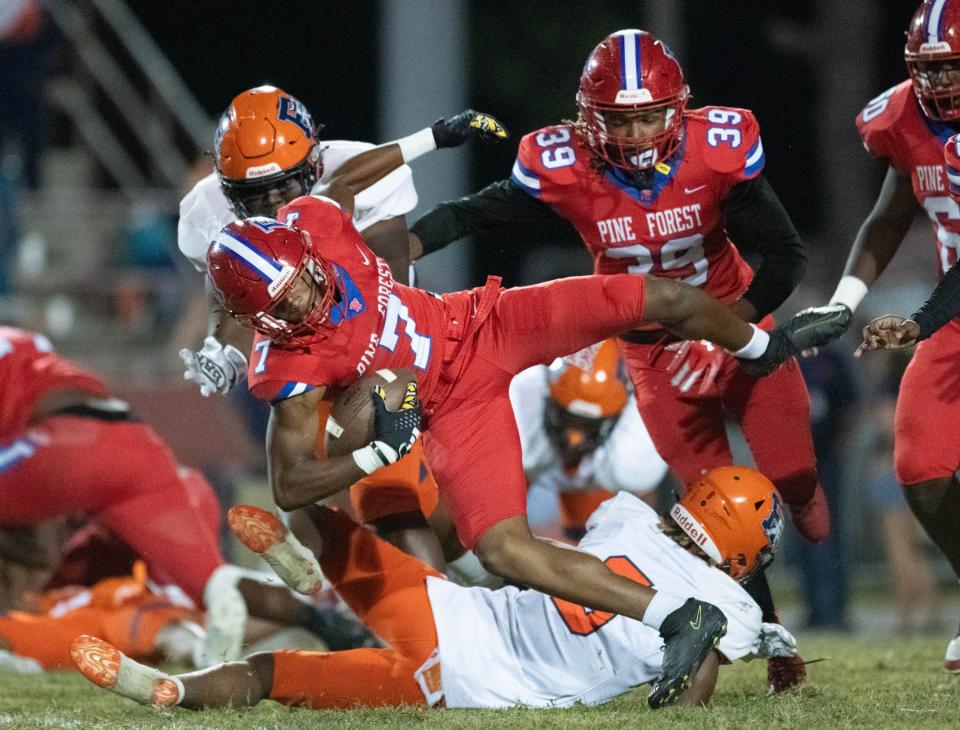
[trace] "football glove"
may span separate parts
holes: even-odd
[[[203,396],[207,397],[214,393],[226,394],[245,377],[247,368],[247,359],[241,351],[231,345],[224,346],[215,337],[209,336],[204,339],[204,347],[195,353],[186,348],[180,350],[179,354],[185,365],[184,379],[193,381],[199,385]]]
[[[488,114],[474,110],[468,109],[448,119],[439,119],[431,127],[437,148],[457,147],[472,139],[479,139],[488,144],[499,143],[509,138],[509,133],[497,119]]]
[[[374,409],[374,428],[375,440],[365,447],[353,452],[354,460],[368,475],[377,469],[396,462],[410,451],[420,434],[421,408],[418,398],[417,385],[412,381],[407,384],[403,401],[397,411],[391,411],[386,407],[384,390],[379,386],[375,387],[372,394]]]
[[[798,653],[797,640],[785,627],[778,623],[769,623],[763,622],[761,626],[756,656],[761,657],[791,657]]]
[[[714,385],[726,353],[723,349],[705,340],[698,341],[686,340],[667,345],[664,349],[675,353],[666,369],[667,373],[672,375],[671,384],[683,394],[691,392],[699,381],[699,386],[696,390],[696,395],[705,395]]]
[[[798,355],[805,350],[821,347],[840,337],[848,328],[852,319],[852,312],[846,305],[837,304],[804,309],[770,333],[768,346],[761,357],[752,360],[740,359],[740,366],[748,373],[755,376],[766,375],[772,372],[789,359]]]

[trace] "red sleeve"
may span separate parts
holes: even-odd
[[[714,106],[696,110],[689,115],[688,133],[701,135],[705,161],[709,168],[729,177],[731,186],[758,176],[764,168],[765,158],[757,120],[749,109]]]
[[[565,124],[545,128],[529,133],[521,139],[516,160],[511,175],[511,181],[519,188],[534,197],[549,202],[549,187],[574,184],[577,178],[574,170],[578,155],[585,154],[573,129]]]
[[[866,149],[872,157],[882,161],[895,168],[900,174],[908,176],[908,166],[904,161],[900,152],[895,132],[898,120],[904,110],[907,103],[912,103],[913,95],[909,80],[889,89],[870,101],[858,115],[856,119],[857,128]]]

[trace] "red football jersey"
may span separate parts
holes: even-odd
[[[55,389],[76,389],[88,391],[95,397],[104,397],[108,394],[105,385],[95,376],[56,354],[51,343],[45,336],[13,328],[0,327],[0,433],[0,440],[12,437],[26,428],[33,408],[43,395]]]
[[[954,131],[941,122],[929,119],[921,112],[909,79],[888,90],[868,103],[858,116],[856,122],[866,148],[872,156],[886,162],[902,175],[910,178],[916,199],[926,212],[934,227],[941,275],[956,263],[960,244],[960,207],[951,199],[944,167],[944,145]]]
[[[332,265],[337,289],[337,297],[329,319],[338,326],[333,332],[316,335],[304,345],[295,344],[280,346],[259,333],[255,339],[248,372],[249,387],[258,398],[272,402],[295,396],[319,386],[344,388],[364,374],[383,368],[412,368],[417,372],[421,400],[428,400],[436,381],[442,356],[434,351],[442,346],[447,327],[447,308],[441,297],[395,283],[387,263],[372,252],[354,226],[350,217],[330,200],[304,196],[279,209],[278,219],[307,231],[317,251]]]
[[[533,132],[522,138],[511,179],[518,187],[547,204],[575,226],[593,257],[596,273],[632,273],[679,279],[702,288],[727,304],[741,297],[754,275],[724,231],[724,202],[733,185],[759,175],[765,162],[757,122],[750,110],[721,107],[707,107],[684,113],[684,142],[671,164],[660,163],[655,169],[652,188],[639,190],[624,174],[609,168],[598,174],[590,152],[569,125],[556,125]]]

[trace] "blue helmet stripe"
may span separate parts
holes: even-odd
[[[642,88],[640,49],[640,37],[638,31],[623,31],[619,36],[621,55],[621,88],[627,90],[634,90]]]
[[[225,228],[216,243],[227,250],[256,273],[263,279],[269,282],[273,282],[281,272],[281,267],[273,260],[267,256],[248,241],[230,230]]]
[[[927,20],[927,28],[928,42],[935,43],[943,40],[942,35],[942,31],[944,11],[947,0],[935,0],[931,6]]]

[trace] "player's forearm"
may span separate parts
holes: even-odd
[[[960,315],[960,266],[954,265],[943,277],[927,300],[918,311],[910,317],[920,328],[920,333],[918,341],[929,337],[953,319]]]
[[[289,464],[279,465],[274,463],[267,466],[276,505],[284,510],[288,511],[309,505],[327,498],[349,487],[367,475],[357,465],[351,454],[321,459],[313,457],[306,457]]]
[[[392,172],[405,164],[403,154],[399,144],[392,142],[365,151],[349,159],[335,171],[328,180],[328,184],[342,186],[349,189],[355,195],[374,184]]]
[[[861,227],[858,233],[844,269],[844,276],[858,277],[868,288],[878,279],[894,256],[906,231],[893,228],[886,222],[879,218],[868,217]]]
[[[753,328],[745,320],[698,288],[674,281],[652,278],[647,279],[644,321],[656,321],[668,330],[683,339],[696,340],[707,340],[735,353],[748,344],[753,336]]]

